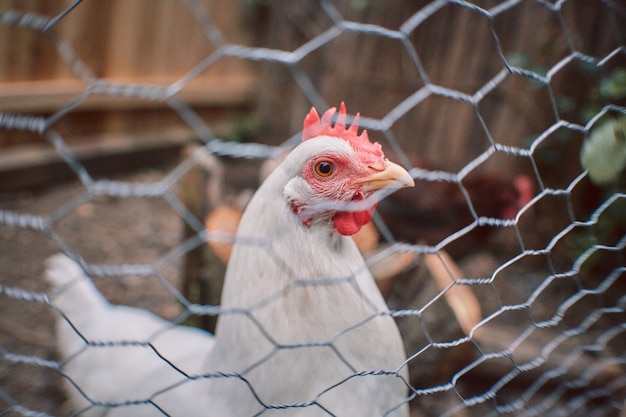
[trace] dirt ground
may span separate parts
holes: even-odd
[[[63,416],[71,414],[72,409],[62,388],[62,378],[53,368],[57,356],[54,333],[54,313],[44,301],[33,301],[31,295],[45,295],[48,288],[42,277],[43,263],[47,257],[59,251],[59,242],[79,254],[90,264],[151,264],[177,247],[183,237],[183,221],[170,204],[159,198],[129,198],[97,197],[84,201],[86,189],[76,181],[34,191],[0,196],[0,210],[46,216],[56,213],[65,213],[54,223],[52,236],[34,229],[0,225],[0,284],[4,294],[0,294],[0,415],[31,415],[19,407],[50,415]],[[113,302],[144,308],[168,319],[176,318],[182,307],[156,277],[128,277],[96,278],[96,283],[107,298]],[[429,283],[413,280],[417,273],[423,275],[423,269],[406,275],[390,298],[391,308],[420,308],[438,294]],[[497,310],[502,302],[515,298],[515,293],[529,293],[546,278],[541,275],[534,280],[527,273],[521,281],[516,274],[524,274],[522,266],[502,273],[500,279],[510,286],[501,291],[502,299],[498,300],[486,293],[481,301],[485,312]],[[450,358],[452,350],[436,351],[434,357],[431,349],[416,360],[424,362],[431,360],[433,378],[455,374],[464,363]],[[461,265],[472,277],[491,273],[501,260],[481,253]],[[149,183],[161,180],[173,167],[162,166],[121,176],[115,179],[133,182]],[[544,303],[535,303],[533,313],[538,317],[552,315],[571,289],[559,286],[552,290],[554,297]],[[506,334],[495,326],[491,331],[503,340],[493,342],[491,349],[507,349],[507,340],[514,340],[523,327],[515,328],[517,315],[500,323],[508,329]],[[176,288],[181,288],[182,258],[174,257],[172,263],[161,271],[164,277]],[[423,414],[416,412],[414,416],[433,415],[441,411],[440,397],[435,395],[418,398]],[[611,399],[604,398],[603,407],[577,415],[618,416],[615,406],[605,406]],[[417,326],[400,317],[399,324],[405,338],[420,339],[410,331]],[[441,328],[442,317],[433,318],[423,315],[421,325]],[[494,378],[494,369],[487,367],[479,377],[488,389],[490,378]],[[560,325],[554,330],[555,334],[542,336],[548,341],[566,328]],[[618,380],[624,377],[618,366],[610,369]],[[568,318],[573,322],[587,314],[582,310]],[[538,368],[535,378],[551,367]],[[526,389],[533,381],[522,382],[520,389]],[[624,324],[623,314],[613,319]],[[415,347],[425,342],[416,340]],[[434,330],[431,336],[441,334]],[[24,292],[11,292],[13,288]]]

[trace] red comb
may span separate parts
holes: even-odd
[[[302,138],[302,142],[320,136],[330,136],[339,138],[345,140],[351,144],[352,148],[371,152],[383,158],[382,147],[378,142],[371,143],[366,130],[362,131],[361,135],[358,134],[358,123],[360,116],[359,112],[356,114],[349,128],[346,127],[347,114],[344,102],[342,102],[339,111],[335,125],[332,124],[332,118],[336,112],[335,107],[329,109],[322,115],[321,119],[316,109],[313,106],[304,120]]]

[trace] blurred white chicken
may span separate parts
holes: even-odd
[[[52,303],[66,316],[58,322],[58,339],[64,371],[79,415],[90,416],[266,416],[408,416],[405,354],[397,327],[356,246],[350,237],[369,221],[376,204],[375,192],[383,188],[397,188],[414,185],[411,176],[401,167],[386,160],[379,144],[370,142],[365,131],[357,135],[358,114],[348,129],[343,102],[335,124],[331,120],[337,109],[329,109],[321,118],[313,108],[304,121],[303,141],[265,181],[249,203],[241,221],[226,274],[220,315],[215,336],[195,329],[175,325],[139,309],[108,304],[77,264],[62,254],[53,256],[47,263],[47,277],[56,288]]]

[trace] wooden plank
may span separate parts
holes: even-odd
[[[186,173],[180,180],[181,200],[191,213],[198,219],[204,220],[207,216],[223,198],[222,190],[224,174],[224,169],[219,159],[208,153],[197,153],[202,150],[196,145],[186,147],[182,153],[182,159],[185,160],[193,156],[198,157],[202,155],[199,163]],[[207,244],[193,248],[186,253],[182,294],[191,302],[198,304],[220,305],[220,301],[226,264],[220,260]],[[191,318],[191,323],[198,325],[206,330],[214,333],[217,322],[217,315],[204,315]],[[185,242],[197,235],[196,231],[185,221],[183,234]]]
[[[191,131],[186,129],[170,129],[157,133],[138,135],[106,134],[72,145],[71,149],[76,157],[92,176],[103,176],[127,170],[177,161],[182,148],[194,141],[195,137]],[[51,146],[32,145],[28,146],[11,147],[0,152],[0,192],[4,193],[50,185],[55,182],[77,178],[67,164]]]
[[[88,86],[79,79],[62,79],[58,80],[26,81],[20,82],[0,83],[0,112],[22,112],[45,113],[57,111],[87,90]],[[210,107],[240,105],[247,104],[254,100],[257,89],[257,78],[250,74],[237,74],[224,76],[200,78],[193,81],[191,85],[181,91],[177,97],[191,106],[205,106]],[[121,95],[117,96],[102,94],[91,94],[80,106],[80,110],[118,110],[131,109],[136,110],[168,107],[167,103],[157,100],[140,99]],[[147,77],[143,78],[102,80],[108,82],[154,86],[168,86],[177,81],[177,78],[165,77]]]

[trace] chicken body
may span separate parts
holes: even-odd
[[[207,353],[215,346],[213,336],[201,330],[184,326],[177,326],[146,311],[135,308],[110,304],[100,293],[76,263],[64,255],[57,254],[47,260],[46,277],[57,289],[51,303],[63,313],[57,324],[57,341],[62,358],[61,370],[67,378],[67,384],[70,397],[80,416],[150,416],[163,415],[153,405],[145,403],[160,391],[165,390],[187,379],[183,373],[198,375],[205,369]],[[190,406],[194,404],[197,390],[178,390],[189,398],[182,397],[176,415],[197,415]]]
[[[294,150],[264,183],[250,202],[240,223],[237,241],[230,259],[223,294],[223,307],[249,311],[251,315],[223,314],[218,322],[215,353],[231,371],[245,372],[260,399],[267,404],[294,404],[316,401],[320,404],[301,410],[303,415],[328,415],[323,408],[338,416],[378,416],[403,404],[407,391],[401,377],[406,378],[406,369],[394,373],[405,360],[401,337],[387,307],[352,239],[333,230],[326,212],[314,217],[309,225],[305,225],[284,199],[267,199],[262,196],[281,194],[298,180],[301,167],[314,157],[320,147],[349,151],[347,144],[331,138],[319,138],[304,143]],[[390,376],[355,375],[379,370],[390,371]],[[251,408],[239,415],[246,415],[258,408],[258,404],[250,403]],[[241,271],[263,271],[260,275],[252,276]],[[405,406],[394,415],[408,415]],[[286,415],[295,415],[298,409],[289,409]]]
[[[232,416],[380,416],[408,417],[405,356],[398,329],[355,244],[349,236],[370,219],[375,203],[369,198],[374,191],[386,186],[404,187],[413,183],[407,172],[379,156],[373,161],[348,141],[322,135],[301,143],[262,185],[248,205],[242,218],[226,274],[222,300],[223,311],[219,318],[215,336],[170,323],[138,309],[109,305],[73,261],[58,255],[49,262],[48,276],[51,281],[66,287],[52,302],[70,319],[59,322],[59,342],[64,361],[63,369],[74,387],[74,400],[92,416]],[[338,201],[354,205],[347,207],[337,206]],[[333,172],[326,177],[329,162]],[[125,407],[103,407],[128,403]],[[92,344],[87,346],[77,333]]]

